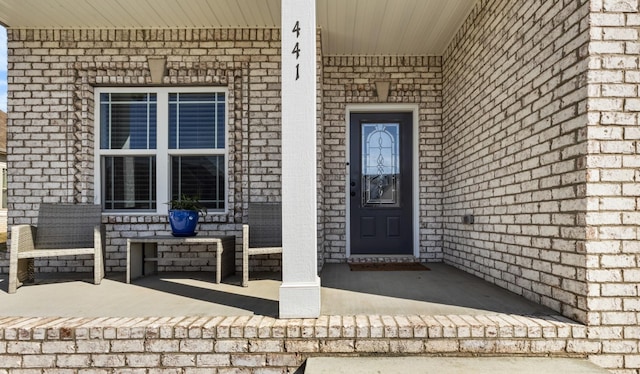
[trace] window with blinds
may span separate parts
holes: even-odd
[[[96,118],[99,118],[96,167],[100,170],[97,191],[105,211],[166,213],[168,201],[186,195],[199,198],[209,212],[224,212],[226,208],[227,143],[226,118],[227,108],[226,91],[218,88],[98,88],[96,96],[100,99],[96,106]]]

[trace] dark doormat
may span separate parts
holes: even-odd
[[[404,262],[402,263],[349,263],[350,270],[353,271],[426,271],[430,270],[429,268],[420,263],[414,262]]]

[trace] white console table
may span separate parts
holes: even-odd
[[[211,237],[203,237],[199,236],[187,237],[176,237],[169,235],[163,235],[161,236],[148,236],[132,238],[127,238],[127,253],[126,282],[129,283],[133,279],[152,274],[157,274],[158,261],[163,259],[158,258],[157,244],[161,243],[169,245],[182,245],[186,244],[195,245],[216,245],[215,257],[216,259],[216,283],[220,283],[226,276],[235,273],[235,236]],[[203,258],[167,258],[166,261],[188,261],[197,260]]]

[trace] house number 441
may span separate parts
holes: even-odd
[[[298,21],[297,20],[292,30],[293,33],[296,34],[296,42],[294,47],[292,51],[292,55],[293,53],[298,61],[301,51],[298,39],[299,39],[300,35],[300,22]],[[300,65],[298,62],[295,69],[296,78],[296,82],[300,77],[299,69]]]

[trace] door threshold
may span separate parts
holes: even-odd
[[[398,255],[391,254],[387,255],[352,255],[347,258],[347,263],[376,263],[409,262],[420,262],[419,259],[412,255]]]

